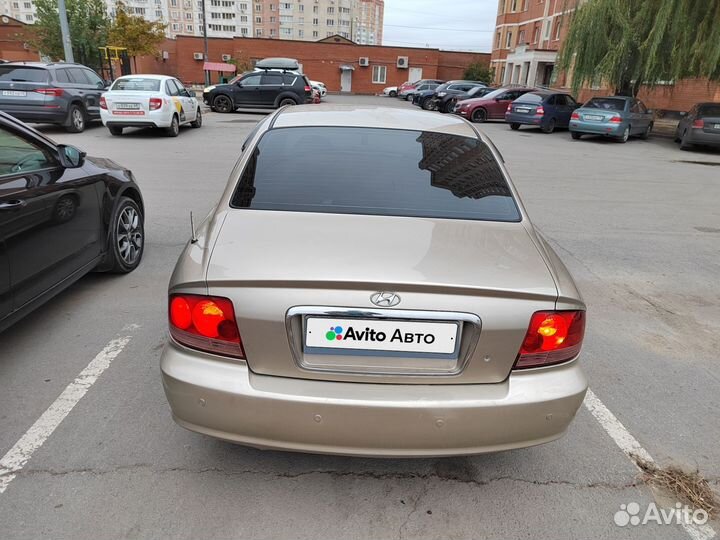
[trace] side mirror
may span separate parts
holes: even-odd
[[[681,117],[684,117],[688,115],[688,113],[684,111],[683,111],[679,113]]]
[[[83,163],[86,153],[71,145],[61,145],[58,146],[59,161],[64,168],[79,168]]]

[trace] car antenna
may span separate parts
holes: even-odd
[[[190,212],[190,216],[191,234],[191,238],[190,242],[193,244],[197,242],[198,241],[194,224],[193,214],[191,210]]]

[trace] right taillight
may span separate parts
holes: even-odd
[[[619,115],[615,115],[608,120],[608,122],[613,123],[622,123],[622,119]]]
[[[572,120],[579,120],[580,118],[579,113],[575,112],[572,112],[571,117]]]
[[[697,129],[703,129],[704,127],[704,120],[702,119],[697,119],[693,121],[692,128]]]
[[[585,311],[542,311],[533,313],[528,330],[522,344],[514,369],[519,369],[541,367],[565,362],[573,359],[579,354],[582,344],[585,326]]]
[[[232,302],[226,298],[210,296],[183,294],[170,295],[169,304],[169,326],[172,337],[180,344],[196,349],[216,354],[238,358],[245,358],[244,352],[236,321]]]
[[[158,110],[161,108],[163,104],[163,100],[160,98],[157,98],[153,97],[149,99],[149,111]]]

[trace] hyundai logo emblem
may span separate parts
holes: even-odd
[[[392,292],[377,292],[370,297],[372,303],[380,307],[391,307],[395,306],[399,304],[401,300],[400,296]]]

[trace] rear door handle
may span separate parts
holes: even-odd
[[[10,200],[12,201],[4,202],[0,203],[0,210],[9,210],[21,208],[27,205],[26,201],[22,200]]]

